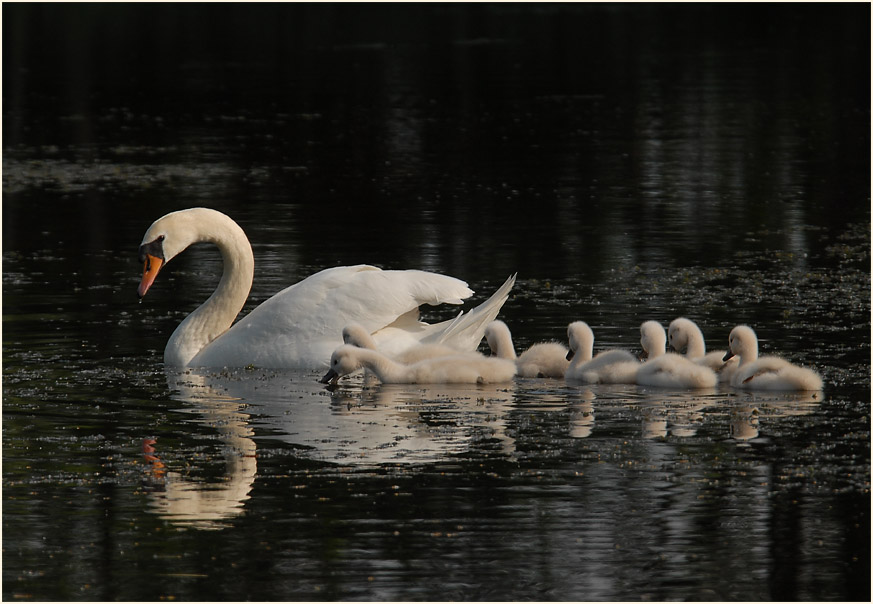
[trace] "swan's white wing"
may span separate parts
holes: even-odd
[[[251,364],[261,367],[321,367],[328,361],[331,352],[342,343],[341,329],[349,323],[358,323],[372,333],[390,324],[424,304],[437,305],[442,303],[459,304],[473,293],[464,282],[455,278],[422,271],[385,271],[367,265],[327,269],[285,289],[263,303],[200,352],[190,364],[201,366],[245,366]]]
[[[426,335],[421,339],[422,343],[429,343],[444,344],[462,350],[474,350],[482,340],[487,325],[496,318],[501,308],[508,298],[510,292],[516,281],[516,274],[513,274],[485,301],[467,313],[462,312],[453,319],[425,327]]]

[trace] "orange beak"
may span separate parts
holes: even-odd
[[[143,276],[137,292],[140,299],[145,296],[145,295],[157,276],[163,264],[162,260],[150,254],[146,254],[146,258],[144,264]]]

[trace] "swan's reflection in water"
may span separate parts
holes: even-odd
[[[710,393],[706,394],[696,393],[689,395],[653,398],[641,401],[642,415],[642,436],[647,439],[672,437],[687,438],[695,436],[704,420],[704,411],[716,405],[720,401]]]
[[[218,438],[218,454],[199,454],[179,463],[155,441],[144,442],[144,455],[150,467],[150,508],[174,524],[207,529],[223,528],[244,511],[258,475],[257,448],[281,446],[284,455],[331,464],[366,468],[384,465],[436,463],[469,456],[519,458],[519,446],[526,450],[554,438],[558,430],[572,440],[587,439],[596,448],[598,438],[613,439],[621,433],[647,441],[720,437],[745,442],[758,438],[764,422],[787,416],[812,413],[821,402],[821,394],[761,394],[726,391],[672,393],[627,386],[569,386],[559,381],[518,380],[514,383],[493,385],[384,385],[361,376],[345,379],[332,391],[318,383],[319,373],[247,370],[223,371],[191,370],[167,375],[173,398],[184,403],[180,411],[192,416],[192,422],[205,427]]]
[[[257,476],[256,437],[284,443],[299,457],[331,463],[370,466],[435,462],[468,452],[474,446],[487,454],[512,455],[516,441],[507,434],[505,419],[513,397],[514,385],[383,385],[370,382],[361,376],[342,381],[332,392],[317,382],[318,374],[253,370],[214,371],[194,369],[181,372],[168,371],[167,378],[175,399],[186,403],[180,411],[194,416],[193,422],[213,428],[220,442],[224,468],[219,479],[190,478],[197,473],[195,460],[186,460],[187,476],[171,468],[172,464],[162,458],[160,441],[145,440],[142,454],[149,465],[149,491],[151,509],[175,524],[204,529],[223,528],[229,519],[242,514]],[[201,465],[213,467],[216,460],[206,457]]]
[[[819,407],[823,399],[823,392],[781,393],[758,393],[751,392],[740,394],[738,399],[732,405],[730,411],[730,437],[743,443],[760,437],[759,428],[761,421],[768,422],[787,417],[808,415],[815,412]]]
[[[257,474],[256,447],[252,428],[248,425],[249,415],[242,411],[244,403],[237,398],[228,395],[209,385],[202,375],[168,375],[170,387],[179,392],[175,398],[191,404],[182,411],[196,414],[195,422],[215,429],[220,443],[221,455],[225,469],[219,479],[199,479],[168,468],[162,459],[161,444],[154,439],[148,439],[143,442],[143,454],[150,467],[149,488],[151,510],[177,525],[201,529],[219,529],[226,526],[226,521],[242,513]],[[186,460],[185,466],[191,470],[191,460]]]
[[[595,421],[594,402],[596,396],[590,388],[585,388],[577,394],[577,401],[571,405],[570,426],[570,436],[573,438],[586,438],[592,435]]]

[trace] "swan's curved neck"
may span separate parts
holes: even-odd
[[[183,235],[180,231],[178,237],[188,237],[189,241],[183,247],[200,242],[214,243],[218,248],[223,259],[223,272],[219,283],[212,295],[177,327],[167,344],[164,355],[165,364],[183,366],[188,365],[201,350],[229,329],[247,299],[253,282],[254,260],[251,246],[243,231],[233,220],[222,214],[212,211],[203,211],[190,221],[186,220],[184,226],[187,232]],[[167,238],[175,234],[171,231]]]
[[[498,358],[503,358],[511,360],[515,360],[517,357],[511,335],[508,330],[497,329],[489,334],[488,343]]]
[[[647,360],[650,361],[666,354],[666,337],[657,332],[649,331],[644,341],[640,341],[646,353]]]
[[[584,336],[577,339],[575,342],[577,346],[575,350],[569,366],[568,371],[586,363],[592,360],[593,356],[593,339]]]
[[[706,353],[705,342],[702,332],[698,329],[696,330],[691,330],[688,336],[686,355],[692,359],[704,357]]]
[[[739,362],[738,366],[742,366],[753,362],[758,359],[758,348],[757,341],[753,341],[751,342],[744,342],[742,350],[739,356]]]

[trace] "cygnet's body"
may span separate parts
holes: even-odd
[[[666,346],[666,334],[662,325],[655,321],[647,321],[640,326],[641,340],[641,345],[648,360],[640,366],[636,376],[636,383],[641,385],[671,388],[686,388],[693,389],[714,387],[717,383],[716,374],[709,368],[698,364],[679,354],[665,352]]]
[[[620,349],[615,349],[601,352],[593,357],[594,334],[586,322],[580,321],[575,321],[568,326],[568,339],[570,346],[570,351],[566,357],[572,360],[565,373],[565,379],[587,383],[626,384],[633,384],[636,380],[636,373],[640,366],[639,362],[631,352]]]
[[[696,323],[686,318],[677,318],[670,323],[668,330],[668,338],[670,347],[678,353],[683,354],[687,358],[714,371],[717,375],[718,381],[724,383],[729,383],[738,366],[738,362],[735,358],[724,361],[725,351],[714,351],[707,353],[703,334]]]
[[[393,360],[405,365],[412,364],[424,360],[444,356],[456,355],[463,351],[441,344],[416,344],[411,347],[395,355],[387,355]],[[343,343],[371,350],[379,350],[374,337],[362,326],[354,322],[345,326],[342,331]],[[473,351],[467,354],[479,354]]]
[[[823,386],[822,378],[811,369],[794,365],[784,359],[773,356],[758,357],[758,341],[755,333],[749,326],[739,325],[732,330],[729,337],[730,351],[724,356],[726,360],[734,356],[740,357],[739,366],[731,380],[731,385],[738,388],[753,390],[788,391],[814,391],[821,390]]]
[[[518,377],[563,378],[569,363],[567,358],[568,349],[560,343],[554,342],[544,342],[534,344],[520,355],[516,356],[510,330],[503,321],[495,320],[487,325],[485,331],[485,337],[493,354],[500,358],[512,360],[516,363]]]
[[[382,383],[403,384],[496,383],[511,381],[516,374],[515,363],[505,359],[486,357],[479,354],[464,353],[460,352],[454,355],[425,359],[409,365],[403,365],[376,351],[345,344],[335,350],[331,356],[329,372],[321,379],[323,383],[336,382],[339,378],[364,368],[373,373]]]

